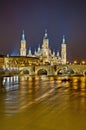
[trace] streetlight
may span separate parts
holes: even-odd
[[[81,61],[81,64],[84,65],[85,65],[85,61]]]
[[[77,64],[77,60],[76,61],[75,59],[74,64]]]

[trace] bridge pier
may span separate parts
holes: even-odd
[[[55,75],[55,71],[53,66],[49,66],[48,71],[48,75],[47,73],[48,76],[53,75]]]

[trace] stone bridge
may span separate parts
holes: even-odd
[[[68,65],[68,67],[69,67],[76,73],[86,74],[86,65]]]
[[[19,73],[22,74],[37,75],[43,75],[41,74],[51,75],[66,74],[81,74],[86,75],[86,65],[76,65],[73,64],[69,65],[56,65],[58,66],[54,65],[55,66],[47,65],[35,66],[21,67],[19,69]]]

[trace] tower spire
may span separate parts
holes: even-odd
[[[47,29],[45,29],[45,33],[44,37],[46,40],[48,35],[47,34]]]
[[[22,40],[26,40],[25,39],[24,29],[22,32]]]
[[[62,43],[65,43],[65,36],[63,35]]]

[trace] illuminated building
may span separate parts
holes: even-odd
[[[33,54],[32,53],[31,48],[29,48],[28,53],[27,55],[26,49],[27,51],[26,47],[26,43],[24,31],[23,30],[22,37],[20,47],[20,56],[12,56],[8,55],[3,58],[0,58],[1,65],[0,63],[0,65],[5,68],[13,68],[24,67],[32,65],[49,65],[54,66],[52,65],[66,64],[66,45],[64,35],[63,38],[61,46],[61,57],[58,51],[57,50],[57,54],[56,55],[55,51],[50,49],[49,44],[49,40],[48,36],[47,31],[46,29],[45,32],[43,39],[43,42],[40,48],[40,44],[37,49],[36,51],[36,48]]]
[[[61,46],[61,54],[62,64],[66,64],[66,48],[65,37],[63,35],[63,38]]]
[[[20,56],[26,56],[26,43],[24,31],[23,31],[22,35],[21,44],[20,52]]]
[[[45,30],[45,33],[43,39],[42,47],[40,49],[40,45],[37,50],[36,52],[36,48],[33,55],[31,51],[31,48],[29,48],[29,53],[26,55],[29,57],[38,57],[39,58],[41,63],[44,64],[58,65],[59,64],[66,64],[66,46],[65,39],[63,36],[63,41],[61,47],[61,56],[60,56],[58,51],[56,56],[54,49],[53,52],[49,47],[49,40],[47,32],[47,30]]]

